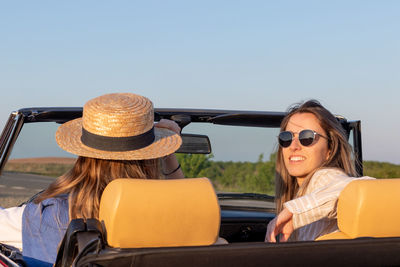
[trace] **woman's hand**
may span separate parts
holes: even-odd
[[[157,124],[156,122],[155,127],[161,128],[165,128],[170,130],[180,135],[180,133],[181,129],[177,123],[171,120],[163,119],[161,119]]]
[[[292,233],[294,229],[293,228],[293,223],[292,219],[293,215],[288,209],[284,208],[272,221],[270,221],[267,227],[267,231],[265,239],[266,242],[276,242],[276,238],[275,237],[280,234],[282,234],[282,236],[279,241],[282,242],[286,242]]]

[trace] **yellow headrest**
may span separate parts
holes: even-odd
[[[400,236],[400,179],[378,179],[374,180],[356,180],[347,185],[340,195],[338,202],[338,229],[350,238],[363,237],[381,237]]]
[[[187,246],[212,245],[218,238],[220,222],[220,210],[217,197],[210,181],[206,178],[192,178],[190,179],[160,180],[132,179],[116,179],[109,183],[103,193],[100,205],[99,220],[103,221],[106,229],[108,245],[112,247],[129,248],[146,247]]]

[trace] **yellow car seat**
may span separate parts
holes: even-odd
[[[103,193],[100,204],[99,219],[105,226],[108,246],[122,248],[157,247],[197,246],[214,244],[218,238],[220,223],[220,210],[217,197],[210,181],[206,178],[192,178],[190,179],[160,180],[140,179],[117,179],[108,184]]]
[[[338,227],[340,231],[321,236],[316,240],[341,239],[350,239],[362,237],[396,237],[400,236],[400,179],[378,179],[374,180],[355,180],[348,184],[341,193],[338,200],[337,215]]]

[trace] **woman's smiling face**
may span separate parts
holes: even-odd
[[[298,133],[303,130],[308,129],[312,130],[324,136],[328,136],[322,128],[316,116],[311,113],[297,113],[291,116],[285,129],[285,131],[291,131],[295,135],[289,147],[285,148],[282,147],[282,153],[285,165],[290,175],[296,177],[298,184],[301,185],[305,177],[317,168],[321,166],[328,159],[329,155],[328,140],[317,135],[315,141],[309,146],[302,146],[298,139]]]

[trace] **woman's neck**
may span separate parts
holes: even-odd
[[[305,177],[296,177],[296,180],[299,187],[301,187],[301,186],[305,180],[307,178]]]

